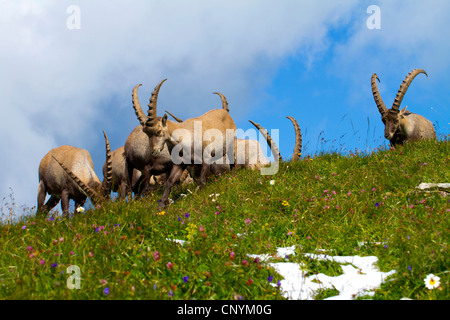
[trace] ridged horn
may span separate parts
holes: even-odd
[[[102,183],[101,191],[102,195],[106,198],[109,198],[111,193],[112,177],[112,154],[110,146],[109,140],[104,130],[103,132],[105,140],[106,156],[106,165],[107,170],[106,171],[106,175]]]
[[[227,100],[223,94],[218,92],[213,92],[213,94],[216,94],[220,96],[222,102],[222,106],[223,110],[226,110],[229,114],[229,109]]]
[[[150,127],[154,127],[157,122],[157,102],[159,91],[162,85],[167,79],[164,79],[157,85],[151,95],[150,101],[149,101],[147,117],[148,117],[148,124]]]
[[[301,155],[302,145],[302,139],[301,130],[297,122],[293,117],[289,116],[286,117],[293,123],[295,130],[295,137],[296,135],[295,141],[295,145],[293,155],[291,161],[298,161]]]
[[[165,110],[165,112],[171,116],[173,118],[179,123],[183,122],[183,120],[175,116],[171,113],[169,111]]]
[[[426,75],[428,77],[427,73],[422,69],[414,69],[408,74],[403,82],[400,87],[397,94],[392,107],[391,110],[395,112],[398,112],[402,101],[405,95],[408,88],[413,80],[417,75],[422,73]]]
[[[271,149],[273,156],[275,160],[278,159],[280,163],[282,160],[282,158],[278,148],[269,134],[268,131],[259,124],[254,122],[251,120],[248,121],[251,123],[259,130],[266,140],[268,144]]]
[[[95,204],[99,203],[99,197],[96,192],[79,179],[74,173],[61,162],[52,155],[53,159],[58,163],[67,174],[75,183],[84,194],[90,199],[93,204]]]
[[[137,117],[141,125],[144,126],[146,121],[147,121],[147,117],[144,112],[139,102],[138,96],[137,93],[139,87],[143,85],[141,84],[139,84],[135,86],[132,92],[132,101],[133,107],[135,111]]]
[[[381,115],[383,116],[388,110],[382,99],[380,95],[376,81],[380,82],[380,80],[376,74],[375,72],[372,76],[371,80],[371,84],[373,96],[376,104]]]

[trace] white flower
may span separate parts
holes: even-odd
[[[79,213],[81,213],[85,211],[86,210],[82,207],[79,207],[75,210]]]
[[[275,184],[275,180],[271,180],[269,183],[271,184],[269,185],[274,185]]]
[[[424,281],[427,288],[431,290],[436,288],[439,287],[440,283],[440,277],[436,276],[433,274],[429,274],[425,279]]]

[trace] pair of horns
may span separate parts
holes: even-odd
[[[428,77],[427,73],[422,69],[414,69],[407,75],[400,87],[398,91],[391,109],[392,112],[397,113],[399,112],[399,108],[408,88],[413,80],[416,76],[422,73]],[[380,113],[384,115],[388,110],[381,97],[378,89],[376,81],[380,82],[380,80],[376,74],[374,73],[371,78],[371,84],[373,96],[376,104]]]
[[[299,160],[301,154],[302,144],[302,137],[300,128],[296,120],[293,117],[289,116],[287,118],[293,123],[295,131],[295,137],[296,135],[295,142],[294,151],[291,160],[291,162]],[[250,120],[248,121],[253,124],[259,131],[263,135],[271,149],[274,159],[278,159],[281,163],[283,161],[280,152],[278,148],[266,129],[262,127],[259,123],[255,123],[254,121]]]

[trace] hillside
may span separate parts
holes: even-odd
[[[442,190],[420,191],[415,188],[422,182],[450,183],[450,144],[448,138],[438,142],[422,142],[388,150],[379,150],[369,155],[353,153],[347,156],[336,154],[323,154],[293,162],[283,162],[275,176],[261,176],[258,171],[240,170],[209,180],[206,189],[195,191],[195,184],[173,189],[171,196],[174,202],[162,213],[155,210],[161,191],[144,199],[112,202],[65,219],[57,215],[39,218],[32,215],[16,223],[4,223],[0,228],[0,299],[241,299],[262,300],[285,299],[283,277],[273,269],[272,263],[294,263],[302,266],[304,277],[320,274],[336,277],[344,273],[342,266],[350,263],[316,259],[311,255],[377,257],[376,267],[382,272],[396,271],[370,295],[370,299],[449,299],[448,255],[450,196]],[[307,298],[323,299],[339,295],[339,289],[324,285]],[[440,287],[427,290],[424,280],[430,273],[440,277]],[[77,283],[67,267],[77,266],[82,279]],[[285,256],[277,255],[277,248],[292,248]],[[79,285],[80,289],[68,289],[67,282]],[[353,298],[368,298],[363,294]]]

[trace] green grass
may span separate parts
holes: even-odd
[[[59,216],[42,218],[31,215],[15,223],[4,222],[0,227],[0,299],[284,299],[276,282],[283,279],[264,263],[251,258],[246,254],[275,254],[277,247],[296,246],[296,255],[288,259],[293,262],[306,263],[310,274],[322,272],[334,277],[342,273],[338,264],[307,259],[302,254],[325,250],[330,255],[376,255],[379,259],[378,265],[381,271],[397,270],[396,274],[378,289],[372,299],[449,299],[449,219],[450,197],[441,192],[418,192],[415,188],[420,182],[450,182],[450,143],[446,137],[443,141],[408,144],[393,150],[378,150],[369,155],[352,153],[346,156],[335,153],[319,155],[292,163],[282,163],[276,176],[261,176],[258,171],[241,170],[210,179],[206,188],[195,192],[195,185],[173,189],[171,196],[175,202],[163,212],[157,212],[156,205],[161,193],[131,202],[116,201],[66,219]],[[81,289],[68,289],[66,283],[70,275],[66,271],[71,264],[81,269]],[[440,277],[441,287],[430,291],[424,286],[424,279],[430,272]],[[316,299],[336,295],[336,289],[317,291]],[[169,239],[186,240],[182,245]]]

